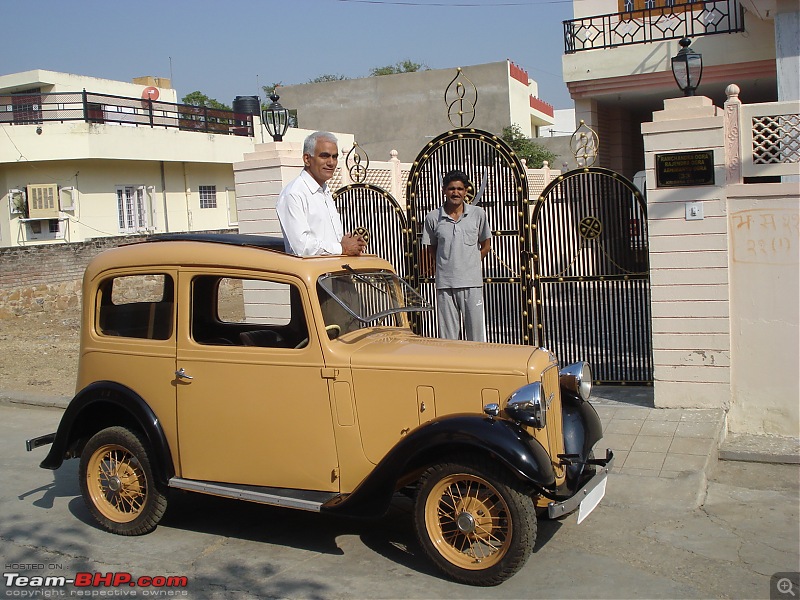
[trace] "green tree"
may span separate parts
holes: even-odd
[[[269,85],[262,86],[262,89],[268,99],[282,84],[282,82],[276,82]]]
[[[533,141],[523,134],[519,125],[515,124],[503,128],[501,137],[514,151],[518,157],[525,160],[528,168],[543,168],[543,161],[548,161],[551,166],[553,166],[558,156],[543,146]]]
[[[193,106],[211,108],[221,110],[231,110],[231,107],[211,98],[199,91],[195,91],[185,95],[182,99],[182,103]]]
[[[308,83],[315,83],[335,81],[340,81],[350,79],[346,76],[341,74],[323,74],[308,81]]]
[[[370,69],[370,76],[378,76],[402,73],[416,72],[429,69],[425,64],[417,63],[407,59],[408,60],[401,61],[393,65],[389,65],[381,67],[377,67]]]

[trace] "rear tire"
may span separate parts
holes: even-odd
[[[415,506],[415,527],[418,538],[424,550],[438,568],[455,581],[476,586],[492,586],[500,584],[522,568],[532,552],[535,543],[537,524],[533,499],[522,491],[520,484],[509,474],[483,457],[465,458],[430,467],[423,475]]]
[[[115,534],[128,536],[145,534],[155,529],[167,508],[166,489],[155,480],[146,443],[140,434],[123,427],[115,426],[100,431],[89,440],[81,455],[79,473],[80,488],[85,502],[94,517],[103,528]]]

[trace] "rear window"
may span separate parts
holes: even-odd
[[[154,273],[152,274],[130,275],[109,278],[100,285],[98,297],[97,324],[99,333],[103,335],[146,339],[165,340],[172,336],[174,316],[174,284],[170,275]]]

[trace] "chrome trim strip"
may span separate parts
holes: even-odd
[[[323,503],[272,494],[211,483],[172,477],[168,483],[169,487],[213,495],[244,500],[270,505],[287,507],[315,512],[319,512]]]

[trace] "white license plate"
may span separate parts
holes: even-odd
[[[608,479],[606,476],[599,485],[592,490],[580,503],[578,512],[577,523],[580,524],[597,506],[605,494],[607,481]]]

